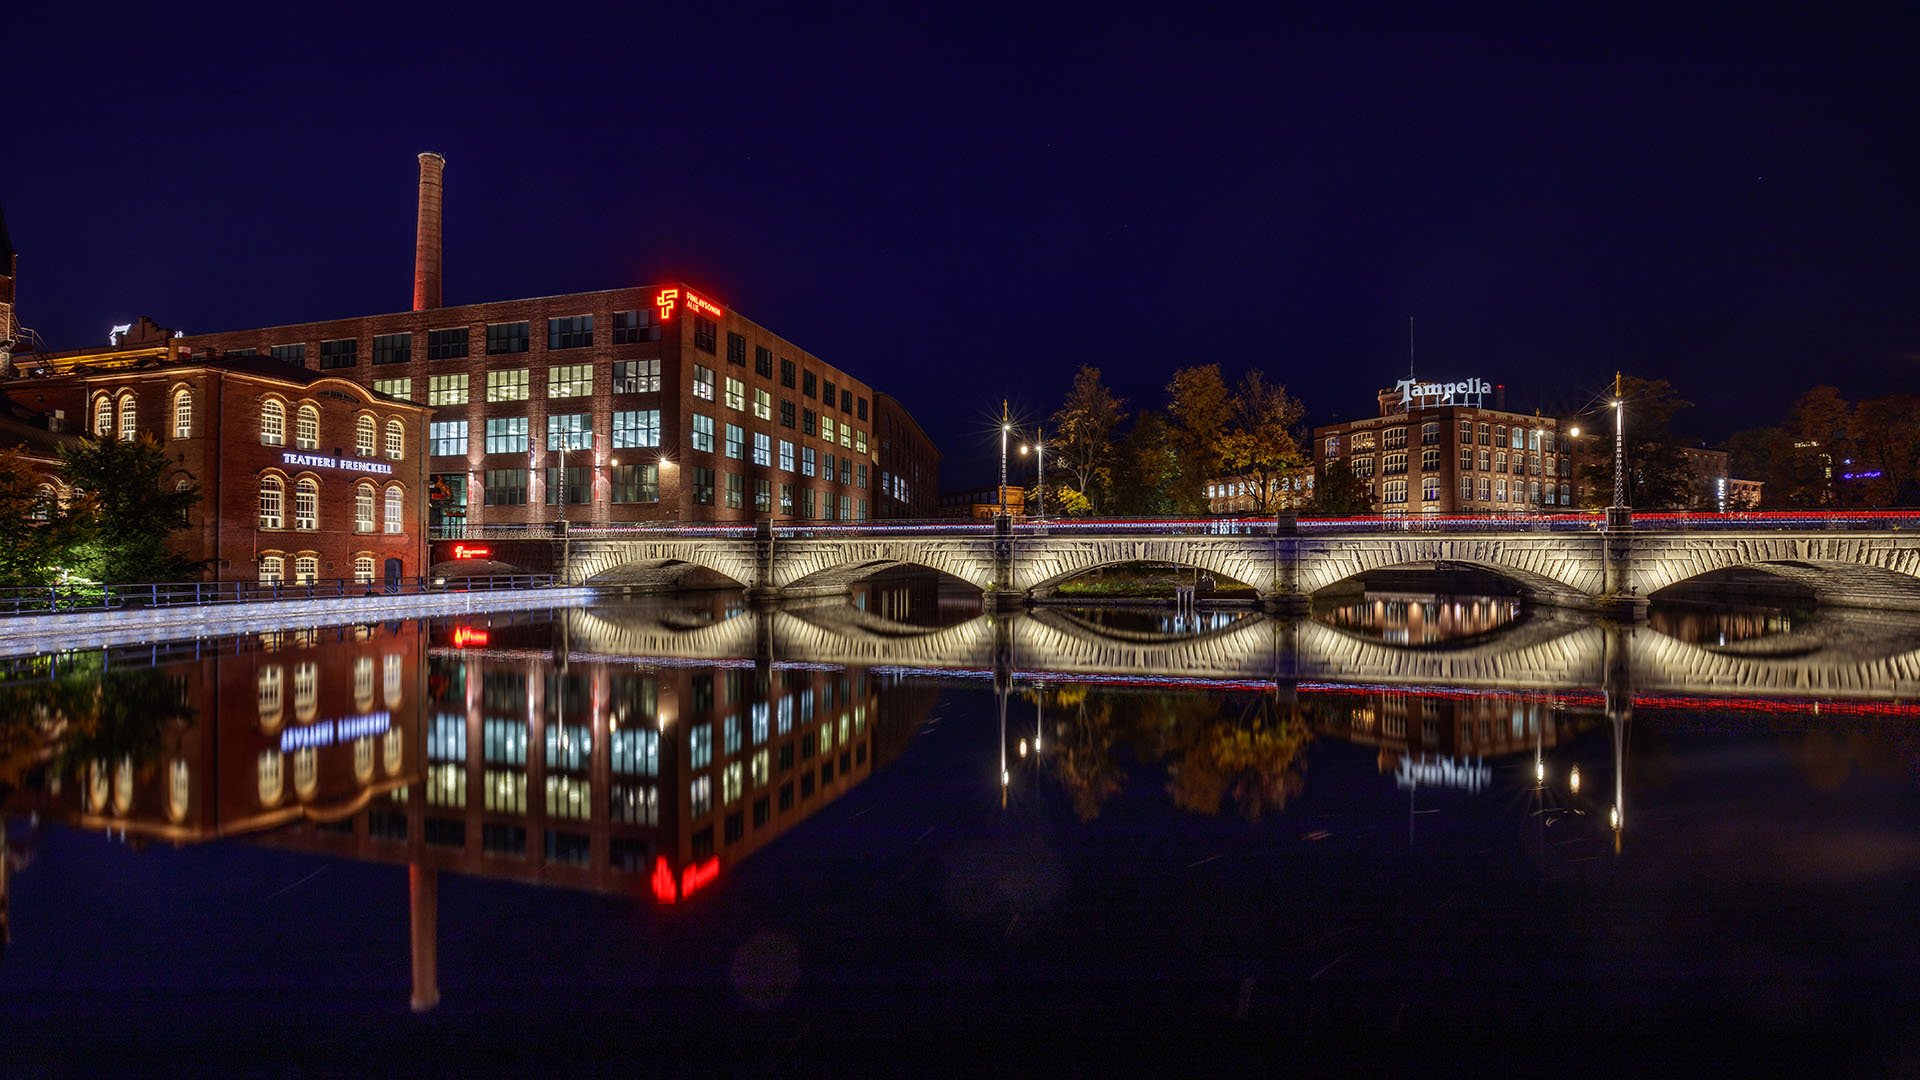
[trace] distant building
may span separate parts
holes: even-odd
[[[1257,478],[1227,476],[1210,479],[1206,486],[1209,513],[1218,514],[1237,514],[1304,510],[1312,499],[1316,470],[1309,464],[1267,480],[1268,494],[1263,501],[1259,495],[1260,482]]]
[[[943,493],[939,500],[938,516],[944,518],[992,519],[1002,511],[1002,493],[999,487],[990,487]],[[1025,516],[1025,489],[1009,483],[1004,490],[1004,505],[1007,513],[1016,519]]]

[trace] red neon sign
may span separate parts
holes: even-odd
[[[714,881],[718,876],[721,868],[717,856],[700,865],[684,868],[681,881],[681,898],[685,898]]]
[[[453,558],[458,559],[480,559],[490,557],[491,551],[490,547],[484,546],[472,546],[461,544],[456,544],[453,549]]]
[[[672,871],[664,855],[657,858],[655,867],[650,879],[651,888],[657,900],[664,904],[674,904],[678,898]]]
[[[490,634],[487,630],[464,626],[457,626],[453,632],[453,642],[456,648],[465,648],[471,646],[484,646],[488,643]]]
[[[659,318],[663,323],[671,319],[676,303],[683,303],[688,310],[712,316],[717,318],[723,315],[723,310],[717,305],[691,291],[672,287],[659,289],[654,302],[658,311]]]

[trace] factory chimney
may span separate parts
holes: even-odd
[[[442,212],[444,157],[436,153],[428,152],[418,155],[420,166],[417,219],[416,258],[414,276],[413,310],[420,311],[442,307]]]

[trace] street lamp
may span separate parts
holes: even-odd
[[[1614,507],[1626,507],[1625,481],[1624,426],[1623,401],[1617,398],[1612,401],[1616,417],[1616,441],[1614,471]]]
[[[1002,518],[1007,516],[1007,499],[1006,494],[1008,449],[1011,427],[1007,401],[1003,398],[1003,412],[1001,428],[1000,463],[999,486],[998,494],[999,514]]]
[[[1037,468],[1036,507],[1035,520],[1044,520],[1044,449],[1043,434],[1037,431],[1031,448],[1035,455]],[[1023,443],[1019,449],[1023,457],[1028,453],[1030,446]]]

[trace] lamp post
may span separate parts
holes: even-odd
[[[1037,521],[1044,519],[1044,450],[1043,433],[1037,430],[1031,448],[1035,455],[1037,468],[1036,493],[1036,511],[1033,518]],[[1024,457],[1029,451],[1029,444],[1021,444],[1020,452]]]
[[[999,486],[998,495],[999,516],[1005,518],[1008,512],[1006,495],[1008,450],[1011,427],[1007,401],[1003,398],[1003,411],[1001,429]]]
[[[1614,494],[1613,505],[1617,508],[1625,508],[1627,504],[1626,500],[1623,402],[1621,394],[1621,376],[1617,371],[1615,383],[1615,392],[1612,404],[1615,412],[1616,424],[1616,438],[1614,472]]]

